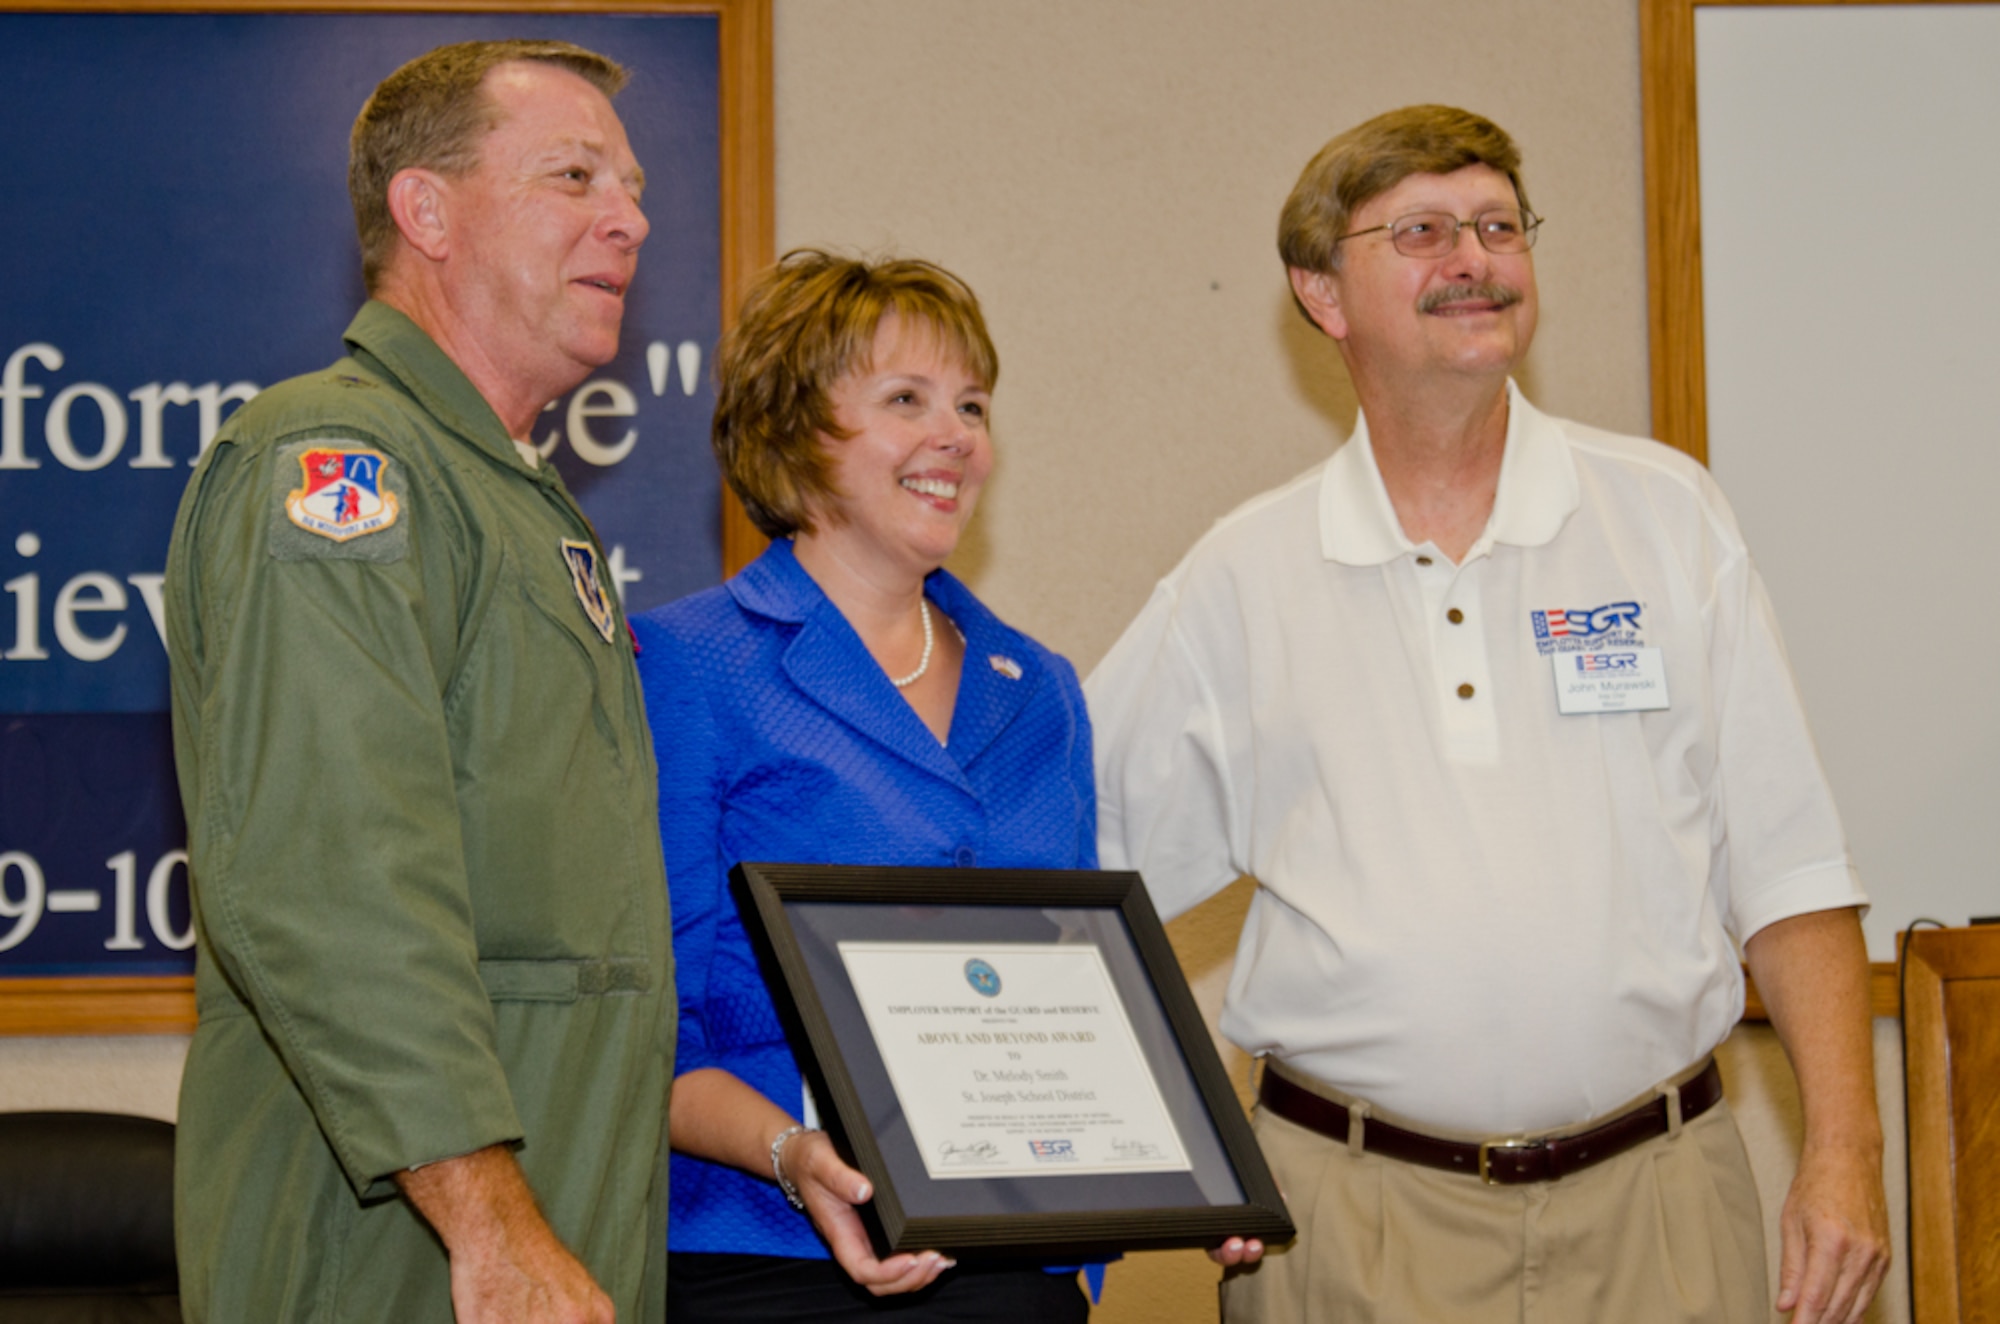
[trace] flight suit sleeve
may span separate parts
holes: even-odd
[[[186,600],[173,616],[192,636],[178,650],[198,674],[192,689],[200,706],[189,809],[191,854],[201,941],[277,1049],[357,1194],[388,1195],[394,1171],[521,1137],[522,1130],[495,1047],[494,1018],[480,976],[445,708],[457,638],[477,629],[477,604],[466,602],[465,530],[378,439],[317,434],[312,442],[244,447],[224,441],[198,474],[176,529],[168,589]],[[372,530],[340,540],[312,530],[310,510],[288,508],[307,485],[300,464],[306,450],[380,454]]]

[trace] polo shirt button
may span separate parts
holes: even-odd
[[[1433,564],[1433,559],[1426,555],[1420,555],[1415,558],[1417,566],[1427,567]]]
[[[1457,693],[1460,698],[1468,700],[1474,696],[1475,692],[1474,686],[1470,683],[1461,683],[1457,688]]]
[[[1455,607],[1448,610],[1446,614],[1448,621],[1454,625],[1463,623],[1464,617],[1464,613],[1459,609]]]
[[[954,860],[957,867],[966,868],[973,867],[976,863],[976,855],[973,848],[962,846],[955,851]]]

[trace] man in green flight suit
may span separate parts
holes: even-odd
[[[496,42],[445,47],[408,64],[380,85],[355,124],[350,174],[370,299],[346,331],[347,358],[265,392],[229,420],[193,477],[175,525],[167,585],[176,754],[195,878],[198,1022],[180,1100],[176,1214],[184,1305],[189,1321],[663,1320],[667,1103],[675,1020],[654,766],[627,632],[596,536],[555,473],[525,443],[542,408],[612,358],[646,222],[638,206],[643,177],[609,100],[625,79],[613,62],[563,42]]]

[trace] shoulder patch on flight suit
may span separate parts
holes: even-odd
[[[607,643],[613,640],[616,626],[615,613],[597,575],[597,553],[593,544],[563,538],[560,543],[562,554],[569,569],[576,595],[587,617]]]
[[[272,556],[280,560],[351,559],[385,562],[401,559],[408,550],[408,528],[403,519],[407,495],[391,473],[393,462],[379,450],[349,438],[328,437],[288,443],[280,447],[273,478],[274,507],[270,546]]]

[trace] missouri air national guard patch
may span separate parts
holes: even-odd
[[[303,486],[289,493],[285,508],[294,525],[337,542],[385,530],[397,521],[400,506],[395,495],[382,489],[381,478],[387,460],[377,451],[327,448],[306,449],[298,458],[303,471]]]
[[[395,461],[364,442],[338,437],[324,437],[282,445],[273,482],[279,507],[274,513],[271,550],[275,558],[291,560],[336,558],[384,561],[399,559],[407,550],[406,498],[392,472]]]
[[[597,572],[598,555],[591,543],[562,539],[561,550],[569,568],[576,595],[587,617],[607,643],[613,641],[616,626],[615,614],[608,596],[602,588]]]

